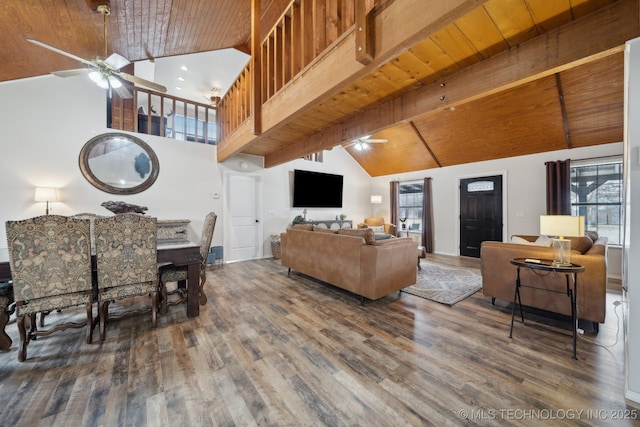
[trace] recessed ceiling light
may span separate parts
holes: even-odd
[[[180,81],[184,81],[184,78],[182,77],[178,77],[179,82]]]
[[[174,87],[178,90],[182,90],[182,88],[178,86]]]
[[[184,65],[183,64],[180,68],[182,69],[180,70],[187,71],[188,71],[188,68]]]

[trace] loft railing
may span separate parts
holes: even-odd
[[[274,26],[262,41],[260,53],[260,90],[259,99],[262,105],[275,95],[335,42],[354,25],[356,0],[339,0],[326,2],[322,0],[293,0],[289,5]],[[252,70],[250,61],[218,104],[219,141],[223,140],[251,116]],[[364,0],[368,11],[374,6],[374,0]]]
[[[150,135],[154,135],[181,140],[193,141],[210,144],[216,144],[219,139],[217,134],[216,111],[214,106],[188,100],[137,87],[129,87],[133,94],[133,99],[124,99],[114,96],[112,100],[111,117],[111,128],[136,132]]]

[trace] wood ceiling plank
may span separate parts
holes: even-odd
[[[429,144],[436,157],[444,167],[468,162],[473,158],[477,161],[511,157],[545,151],[566,149],[563,124],[554,76],[550,76],[511,90],[458,107],[455,111],[422,117],[415,120],[416,127],[429,138]]]
[[[623,52],[596,62],[591,67],[582,67],[561,73],[567,111],[567,117],[574,147],[581,147],[605,143],[622,141],[624,128],[624,57]]]
[[[576,18],[580,17],[610,4],[617,0],[570,0],[571,10],[573,17]]]
[[[501,33],[507,44],[511,47],[515,46],[538,35],[539,35],[536,28],[531,15],[524,0],[511,1],[497,0],[490,0],[483,6],[486,11]]]
[[[429,38],[410,48],[408,51],[414,55],[441,77],[452,74],[460,70],[462,68],[447,53],[432,40]]]
[[[385,143],[372,143],[368,149],[360,151],[351,146],[346,149],[360,164],[370,176],[380,176],[429,169],[439,167],[426,147],[420,143],[419,139],[409,124],[405,123],[372,135],[372,138],[385,138],[389,141]]]
[[[555,0],[551,1],[545,0],[526,0],[530,12],[536,26],[541,34],[552,29],[570,22],[572,19],[569,0]]]
[[[463,68],[474,64],[483,60],[482,56],[474,47],[456,26],[450,25],[430,37],[434,42],[436,44],[452,58],[457,64]]]
[[[393,63],[398,67],[402,69],[414,79],[419,82],[427,84],[433,83],[439,79],[438,75],[432,68],[415,56],[412,51],[407,51],[394,60]]]
[[[468,14],[456,21],[455,25],[478,53],[485,59],[505,50],[509,47],[505,41],[505,39],[483,6],[472,11]]]

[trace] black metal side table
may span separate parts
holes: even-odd
[[[517,272],[512,312],[511,324],[509,338],[512,338],[513,327],[516,307],[516,300],[520,308],[521,319],[524,325],[524,318],[520,294],[520,288],[525,287],[551,292],[561,293],[565,293],[565,291],[522,285],[520,278],[520,268],[527,268],[535,272],[558,273],[565,274],[566,280],[566,294],[570,298],[571,308],[572,333],[573,343],[573,359],[577,359],[576,352],[577,330],[577,289],[578,285],[577,278],[578,273],[584,272],[585,268],[581,265],[573,264],[567,266],[555,265],[552,260],[544,259],[516,258],[509,261],[517,267]]]

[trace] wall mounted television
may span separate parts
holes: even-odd
[[[293,207],[302,208],[342,208],[343,183],[343,176],[339,175],[294,169],[293,178]]]

